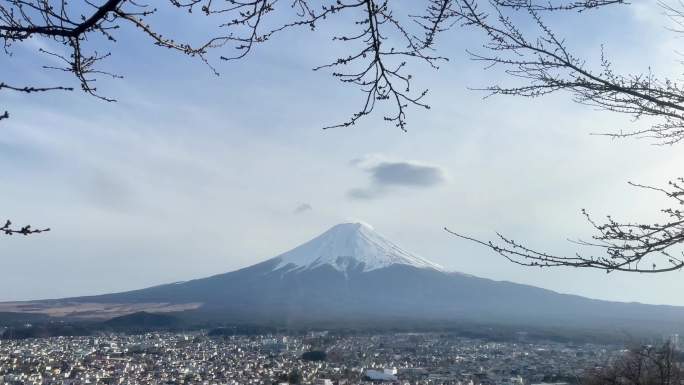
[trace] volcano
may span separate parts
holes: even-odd
[[[225,321],[293,323],[400,320],[423,321],[462,321],[520,324],[607,326],[634,325],[671,328],[684,325],[684,307],[602,301],[509,282],[486,279],[447,270],[435,263],[404,250],[379,234],[371,226],[361,223],[345,223],[337,225],[306,243],[266,261],[235,271],[200,279],[163,285],[127,292],[75,298],[0,304],[0,311],[39,313],[65,317],[102,318],[140,311],[166,312],[181,311],[201,318]]]

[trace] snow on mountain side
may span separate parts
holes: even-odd
[[[403,250],[377,233],[368,225],[361,223],[345,223],[336,225],[316,238],[274,258],[279,261],[274,270],[284,269],[287,271],[312,269],[327,264],[340,271],[346,271],[352,268],[361,270],[365,272],[397,264],[444,271],[443,267]]]

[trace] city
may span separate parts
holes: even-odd
[[[266,385],[287,383],[306,384],[361,384],[382,382],[394,384],[509,385],[564,383],[577,383],[585,371],[606,362],[623,350],[618,346],[546,342],[524,342],[524,335],[519,342],[498,343],[437,333],[400,333],[346,336],[317,332],[296,336],[278,334],[254,336],[209,336],[204,332],[182,333],[158,333],[134,335],[113,334],[94,337],[59,337],[23,340],[0,340],[0,385],[29,384],[232,384],[253,384]],[[303,353],[324,350],[323,358],[303,359]]]

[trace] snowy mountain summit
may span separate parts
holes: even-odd
[[[335,226],[312,240],[274,258],[278,263],[273,270],[290,271],[305,271],[326,265],[330,265],[337,270],[344,272],[351,269],[367,272],[397,264],[413,266],[418,268],[445,271],[441,266],[406,251],[381,236],[369,225],[362,223],[343,223]]]

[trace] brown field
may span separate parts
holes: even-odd
[[[142,311],[161,313],[198,309],[203,303],[187,303],[181,304],[159,303],[144,303],[128,304],[106,303],[83,303],[64,301],[51,301],[47,302],[37,301],[35,302],[12,302],[0,303],[0,312],[14,312],[38,314],[43,314],[54,317],[63,317],[83,319],[106,319]]]

